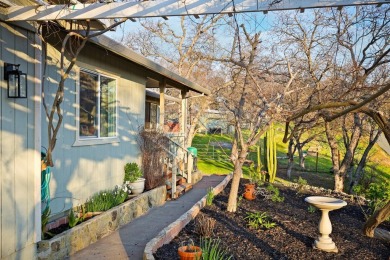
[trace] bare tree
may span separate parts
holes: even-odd
[[[174,29],[172,24],[166,22],[146,20],[141,23],[143,30],[139,30],[136,34],[128,34],[126,41],[126,45],[148,57],[162,63],[184,77],[191,79],[200,84],[209,88],[211,87],[213,75],[211,67],[210,59],[216,51],[216,41],[214,31],[222,16],[218,15],[215,16],[204,16],[198,21],[194,21],[187,17],[180,17],[180,26]],[[211,99],[206,97],[200,98],[190,98],[188,104],[188,109],[190,112],[190,127],[187,131],[187,138],[186,145],[191,146],[193,138],[197,132],[199,119],[206,109],[211,101]]]
[[[373,106],[372,102],[387,93],[390,88],[388,68],[390,49],[388,39],[390,32],[389,6],[383,7],[357,7],[355,14],[347,11],[341,11],[331,10],[331,15],[328,20],[334,29],[335,45],[337,50],[332,69],[332,73],[329,78],[334,90],[333,96],[322,95],[327,98],[318,99],[315,103],[308,99],[308,105],[288,118],[287,127],[290,121],[303,117],[308,114],[318,112],[329,125],[332,121],[350,113],[363,113],[370,117],[378,126],[390,144],[390,118],[389,111]],[[365,226],[364,233],[368,236],[373,236],[375,227],[390,216],[390,203],[387,203],[384,207],[372,215],[368,220]],[[381,73],[381,79],[374,77],[375,73],[382,70],[388,73]],[[288,141],[288,133],[283,140]],[[338,89],[343,91],[336,91]]]
[[[227,110],[232,114],[235,130],[232,149],[230,158],[234,166],[232,184],[228,202],[227,211],[231,212],[235,212],[237,208],[237,199],[239,183],[242,173],[242,167],[246,159],[249,147],[256,144],[261,136],[271,123],[280,114],[281,106],[285,93],[291,85],[295,75],[286,64],[281,65],[275,60],[269,60],[266,56],[260,57],[260,51],[265,50],[265,46],[261,46],[260,36],[259,32],[249,33],[244,25],[238,26],[235,22],[232,27],[236,33],[231,48],[226,55],[217,59],[226,66],[226,70],[230,70],[229,81],[230,83],[222,88],[217,92],[220,99]],[[284,74],[279,73],[282,67],[285,67]]]

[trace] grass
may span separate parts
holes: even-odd
[[[199,134],[195,136],[192,146],[198,148],[198,168],[205,174],[227,174],[233,171],[233,165],[229,158],[231,150],[227,147],[221,147],[221,143],[231,144],[232,136],[224,134]],[[302,172],[303,177],[311,175],[317,171],[319,179],[324,181],[333,179],[331,172],[332,166],[332,162],[329,148],[326,144],[313,141],[304,149],[314,148],[318,149],[318,162],[316,166],[317,159],[315,153],[309,153],[305,160],[305,168],[303,171],[299,166],[299,159],[297,155],[294,159],[294,172]],[[371,151],[366,166],[372,168],[369,170],[374,172],[378,181],[390,180],[390,156],[383,151],[377,144]],[[284,131],[283,127],[277,127],[275,133],[277,145],[278,169],[282,169],[287,167],[287,149],[288,144],[282,142]],[[357,150],[356,158],[359,160],[366,143],[363,139]],[[257,156],[255,147],[251,147],[248,159],[256,161]],[[249,177],[249,167],[243,166],[243,172],[245,177]],[[258,144],[261,148],[261,153],[263,153],[263,147],[264,141],[262,137]]]

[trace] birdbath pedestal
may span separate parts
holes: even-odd
[[[317,240],[315,240],[313,247],[317,249],[322,250],[328,252],[333,252],[337,253],[338,250],[335,244],[329,236],[332,231],[332,226],[331,222],[329,218],[329,211],[340,209],[348,204],[344,201],[336,198],[319,196],[311,196],[305,198],[305,201],[317,208],[321,210],[322,212],[321,218],[319,224],[319,229],[320,235]]]

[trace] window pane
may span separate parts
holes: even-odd
[[[97,137],[97,105],[98,99],[97,90],[98,76],[93,74],[81,71],[80,74],[80,109],[79,113],[80,119],[80,128],[79,130],[80,136],[86,137],[89,136]]]
[[[156,126],[157,120],[157,105],[153,103],[151,104],[150,113],[150,122],[154,125],[152,126]]]
[[[100,79],[101,83],[100,112],[100,137],[111,137],[116,136],[116,80],[102,76]]]

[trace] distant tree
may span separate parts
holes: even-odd
[[[368,104],[367,97],[374,98],[387,91],[386,81],[388,81],[388,75],[381,73],[382,78],[378,77],[377,71],[383,71],[389,61],[389,48],[385,39],[389,33],[388,7],[381,8],[371,7],[358,7],[356,11],[331,9],[330,11],[318,10],[313,11],[313,16],[300,17],[296,15],[282,17],[279,33],[285,35],[282,41],[290,46],[289,51],[291,57],[301,61],[302,67],[301,73],[306,73],[306,78],[311,81],[307,90],[310,94],[302,97],[305,101],[306,105],[293,112],[288,121],[300,119],[306,120],[316,114],[324,119],[327,139],[332,152],[333,171],[335,176],[335,190],[342,191],[344,187],[344,179],[354,156],[354,152],[361,136],[361,126],[358,120],[350,121],[356,123],[352,136],[344,135],[345,155],[340,163],[339,158],[339,148],[337,142],[336,133],[346,132],[346,128],[339,127],[345,121],[339,121],[338,125],[330,122],[330,118],[336,119],[335,114],[339,117],[345,115],[337,110],[341,107],[349,107],[348,112],[364,112],[354,108],[354,104]],[[374,113],[372,106],[365,112],[375,115],[377,123],[382,120],[379,115]],[[290,139],[286,134],[285,143]]]
[[[307,107],[295,112],[288,118],[286,126],[285,143],[289,140],[288,130],[289,122],[313,113],[318,113],[324,119],[330,131],[334,120],[350,113],[359,113],[366,114],[377,124],[390,144],[390,111],[381,109],[387,106],[376,107],[372,101],[377,100],[387,95],[390,88],[389,76],[390,48],[388,42],[388,35],[390,35],[390,21],[389,16],[390,10],[389,6],[375,7],[362,7],[356,8],[355,14],[344,10],[337,11],[332,9],[328,20],[330,28],[334,28],[333,33],[335,39],[334,46],[337,51],[328,78],[329,85],[322,88],[317,98],[307,99]],[[376,212],[367,220],[364,230],[365,235],[372,237],[375,229],[379,224],[390,217],[390,202]],[[342,190],[343,186],[336,183],[341,175],[335,174],[335,186],[336,190]],[[337,160],[333,162],[335,168]]]
[[[193,21],[191,18],[182,16],[178,27],[169,22],[157,21],[157,22],[147,19],[141,22],[142,29],[135,33],[128,34],[125,40],[125,44],[145,56],[151,58],[173,70],[183,77],[191,79],[203,86],[212,89],[215,76],[211,67],[210,57],[214,57],[216,51],[215,47],[217,44],[213,31],[220,23],[221,15],[211,16],[204,15],[199,20]],[[190,119],[190,127],[186,129],[187,133],[186,145],[191,146],[193,138],[199,128],[199,119],[212,101],[212,98],[202,97],[188,99],[188,108]],[[174,110],[179,111],[178,106],[174,106]],[[168,92],[168,94],[177,95],[173,92]],[[176,113],[173,109],[169,111]]]
[[[239,26],[235,23],[232,23],[232,28],[235,32],[233,41],[230,49],[226,50],[226,54],[218,59],[230,73],[227,81],[231,83],[219,89],[218,93],[219,99],[226,109],[232,116],[232,120],[235,130],[232,149],[230,158],[234,166],[232,184],[227,207],[227,211],[231,212],[235,212],[237,208],[237,199],[239,183],[242,176],[242,167],[247,158],[249,148],[257,143],[261,136],[267,129],[271,123],[280,116],[281,108],[285,93],[288,91],[296,75],[291,71],[291,67],[285,62],[282,63],[283,59],[277,60],[269,59],[268,55],[260,55],[263,50],[265,54],[266,46],[261,44],[259,32],[250,33],[243,24]]]

